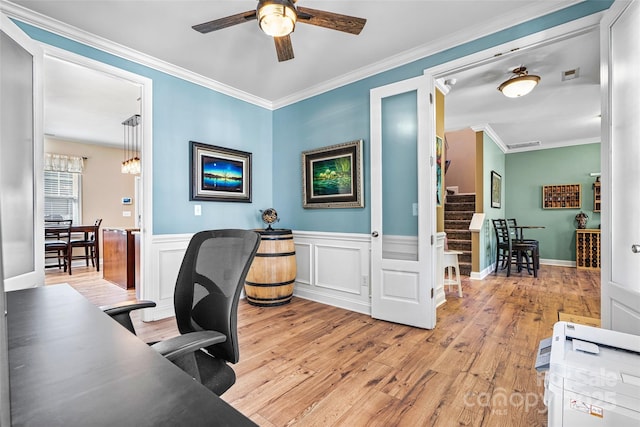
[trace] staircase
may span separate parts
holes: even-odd
[[[467,195],[447,195],[446,198],[444,216],[444,226],[447,237],[448,249],[461,251],[464,253],[458,256],[461,275],[470,275],[471,269],[471,255],[472,251],[471,234],[469,227],[472,217],[475,211],[475,194],[469,194]]]

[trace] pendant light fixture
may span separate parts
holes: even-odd
[[[540,81],[540,77],[536,75],[529,75],[524,65],[516,68],[512,71],[514,75],[500,85],[498,88],[506,97],[513,98],[524,96],[531,92]]]
[[[121,172],[128,174],[139,174],[141,171],[141,161],[139,156],[141,129],[139,126],[140,122],[140,115],[136,114],[122,122],[124,129],[124,133],[123,137],[124,141],[124,160],[121,166]]]

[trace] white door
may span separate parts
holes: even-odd
[[[42,195],[43,166],[42,101],[42,53],[38,46],[2,13],[0,17],[0,34],[1,38],[0,57],[0,149],[0,207],[2,211],[2,238],[5,280],[6,291],[42,285],[44,281],[44,249]]]
[[[422,76],[370,90],[371,115],[371,225],[372,229],[371,300],[371,315],[375,318],[428,329],[434,328],[436,321],[434,297],[435,275],[435,253],[432,239],[435,234],[435,173],[432,160],[435,154],[433,108],[429,100],[428,80]]]
[[[601,291],[602,325],[606,328],[640,335],[640,135],[640,83],[637,78],[640,70],[640,5],[638,1],[632,3],[617,1],[608,12],[601,23],[601,69],[609,71],[603,75],[602,130],[602,175],[603,189],[602,212],[602,264]]]

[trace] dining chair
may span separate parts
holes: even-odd
[[[514,264],[519,272],[523,267],[522,259],[526,259],[526,267],[528,272],[533,272],[534,277],[537,277],[537,270],[535,267],[535,261],[538,256],[537,245],[521,241],[515,238],[513,229],[510,229],[505,219],[492,219],[496,236],[496,266],[494,271],[497,275],[498,268],[507,270],[507,278],[511,273],[511,268]]]
[[[94,230],[90,232],[83,232],[81,239],[74,239],[70,240],[71,252],[75,247],[84,248],[84,255],[72,256],[72,259],[84,259],[88,268],[89,265],[89,260],[91,260],[92,266],[97,268],[98,272],[100,270],[99,265],[99,261],[96,257],[96,245],[97,241],[96,236],[99,230],[102,221],[101,217],[94,222]]]
[[[65,273],[67,270],[71,272],[70,264],[68,258],[70,247],[70,240],[71,236],[70,231],[72,220],[56,220],[45,219],[45,268],[51,267],[64,268]],[[56,259],[56,264],[46,265],[46,259]]]
[[[536,252],[537,256],[534,260],[535,269],[539,269],[540,265],[539,252],[539,241],[534,239],[525,239],[524,236],[523,230],[521,229],[518,231],[516,218],[510,218],[506,219],[508,227],[514,230],[514,234],[518,241],[536,245]]]

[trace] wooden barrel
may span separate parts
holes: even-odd
[[[247,300],[250,304],[263,307],[283,305],[289,303],[293,294],[296,275],[295,247],[291,230],[287,229],[273,229],[271,230],[254,230],[261,234],[261,241],[257,252],[246,278],[244,287]]]

